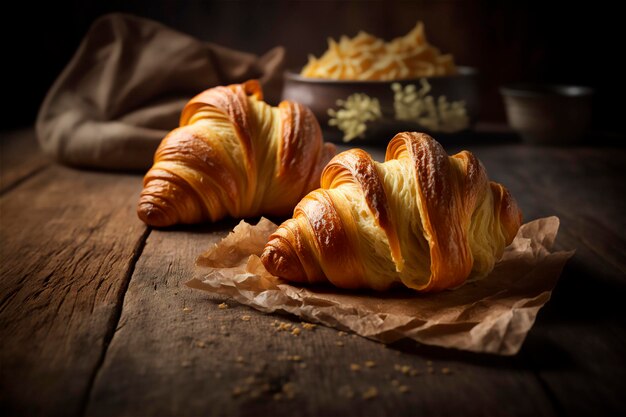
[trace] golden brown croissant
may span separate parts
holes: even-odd
[[[146,175],[137,211],[141,220],[150,225],[159,227],[182,223],[195,223],[208,220],[213,221],[229,216],[238,218],[260,215],[288,215],[303,195],[319,186],[319,178],[323,167],[335,153],[335,145],[323,143],[320,127],[312,112],[305,106],[285,100],[277,107],[271,107],[262,101],[262,92],[258,82],[253,80],[245,83],[209,89],[190,100],[182,112],[180,126],[165,137],[156,151],[153,165]]]
[[[469,277],[482,277],[489,273],[507,245],[512,241],[521,223],[521,213],[515,201],[502,185],[488,181],[485,170],[476,157],[466,150],[449,158],[439,143],[426,134],[405,131],[396,135],[388,145],[384,164],[376,162],[364,151],[355,148],[337,155],[322,172],[321,188],[309,193],[296,207],[292,218],[283,223],[270,238],[260,259],[270,273],[291,281],[316,283],[328,281],[341,288],[369,288],[384,290],[397,283],[421,291],[434,291],[459,286]]]

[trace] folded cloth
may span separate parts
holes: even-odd
[[[279,100],[284,60],[284,49],[278,46],[260,57],[203,42],[148,19],[122,14],[111,14],[99,18],[91,27],[74,56],[50,89],[40,109],[36,123],[37,134],[42,149],[62,163],[80,167],[119,170],[146,170],[151,166],[154,153],[162,138],[172,129],[177,127],[181,109],[190,98],[208,88],[258,78],[264,87],[265,99],[270,102]]]

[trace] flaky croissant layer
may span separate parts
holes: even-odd
[[[322,172],[321,187],[305,196],[296,207],[292,218],[283,223],[269,239],[261,258],[266,268],[272,274],[291,281],[315,283],[328,282],[342,288],[368,288],[384,290],[398,283],[420,291],[435,291],[459,286],[470,277],[479,278],[487,275],[515,236],[521,224],[521,213],[514,199],[502,185],[488,181],[484,167],[470,152],[464,151],[449,157],[439,143],[426,134],[405,131],[396,135],[389,143],[384,164],[376,162],[365,151],[354,149],[338,154]]]
[[[324,166],[335,153],[334,145],[323,143],[319,125],[309,108],[293,102],[283,100],[278,107],[272,107],[263,102],[259,83],[253,80],[245,83],[209,89],[190,100],[182,112],[180,126],[165,137],[156,151],[153,165],[146,175],[137,211],[140,218],[147,224],[159,227],[182,223],[196,223],[204,221],[215,221],[227,216],[238,218],[261,215],[288,215],[303,195],[319,186],[319,177]]]

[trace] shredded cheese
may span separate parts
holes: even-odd
[[[301,74],[306,77],[345,80],[380,80],[385,81],[456,74],[456,69],[452,55],[444,54],[427,42],[423,22],[418,22],[414,28],[404,36],[388,42],[362,31],[353,38],[342,36],[338,43],[329,37],[327,50],[320,58],[310,55],[308,64],[302,69]]]

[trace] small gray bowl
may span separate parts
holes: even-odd
[[[477,120],[479,109],[478,76],[476,69],[460,66],[456,75],[392,81],[358,81],[332,80],[304,77],[294,72],[286,72],[282,99],[298,102],[307,106],[313,111],[323,129],[325,140],[341,141],[345,133],[330,121],[329,109],[337,111],[341,108],[337,101],[345,100],[356,92],[378,100],[381,114],[379,118],[373,121],[368,121],[366,131],[354,139],[353,143],[388,141],[395,133],[408,130],[415,130],[428,132],[436,136],[455,134],[469,130]],[[418,92],[424,86],[423,79],[431,86],[428,95],[433,97],[433,101],[437,104],[440,97],[444,97],[449,103],[462,101],[466,112],[467,123],[455,130],[444,127],[445,130],[432,130],[418,123],[417,119],[406,118],[399,121],[394,104],[396,93],[392,88],[393,83],[399,83],[403,89],[412,84]]]
[[[590,87],[561,85],[523,84],[515,84],[501,87],[500,91],[504,98],[508,120],[511,127],[519,133],[526,142],[536,145],[564,145],[580,143],[591,122],[591,107],[593,91]]]

